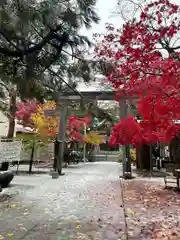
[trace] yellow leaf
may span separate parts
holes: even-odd
[[[59,117],[53,116],[55,117],[49,117],[44,115],[44,110],[48,109],[55,110],[56,108],[56,103],[53,101],[49,101],[43,104],[39,104],[38,108],[36,113],[32,114],[31,118],[37,131],[37,132],[42,139],[44,140],[50,137],[50,136],[53,137],[54,135],[51,130],[53,130],[53,132],[57,132],[58,130]]]
[[[17,205],[13,204],[9,206],[12,208],[15,208],[16,206]]]
[[[136,212],[130,209],[127,209],[127,213],[134,215]]]
[[[81,228],[81,225],[77,225],[76,228],[77,229]]]
[[[103,142],[103,140],[102,135],[101,137],[98,133],[94,132],[88,132],[90,133],[86,134],[85,138],[85,142],[88,143],[97,145]]]
[[[5,239],[1,234],[0,236],[0,240],[4,240]]]
[[[12,233],[7,233],[7,237],[13,237],[15,235]]]

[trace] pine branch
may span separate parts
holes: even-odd
[[[67,43],[68,39],[68,34],[64,32],[62,35],[58,35],[57,32],[61,29],[61,25],[60,25],[55,29],[50,29],[49,33],[38,43],[33,46],[26,49],[18,49],[18,48],[13,42],[8,39],[7,40],[7,35],[6,37],[7,41],[17,49],[15,50],[11,50],[4,47],[0,47],[0,54],[5,56],[12,57],[22,57],[27,55],[30,54],[34,53],[38,51],[41,51],[44,46],[48,43],[50,43],[51,40],[55,39],[59,41],[63,46]],[[4,32],[3,34],[3,36],[1,31],[0,33],[4,38],[5,36]]]

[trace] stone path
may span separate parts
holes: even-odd
[[[49,175],[16,176],[10,189],[4,190],[15,195],[0,204],[0,240],[4,239],[43,240],[69,240],[73,239],[96,240],[113,240],[124,239],[124,218],[121,195],[120,182],[118,177],[121,171],[120,164],[113,162],[100,162],[96,163],[84,163],[63,170],[66,174],[58,179],[51,179]]]

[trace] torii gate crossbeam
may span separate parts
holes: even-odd
[[[61,93],[60,97],[59,98],[60,101],[64,99],[72,100],[76,100],[80,99],[92,101],[90,100],[115,100],[116,92],[114,91],[90,91],[78,92],[81,94],[79,94],[75,92],[71,91],[72,92],[65,92]],[[129,96],[125,96],[120,99],[122,100],[128,100],[137,99],[137,97]]]

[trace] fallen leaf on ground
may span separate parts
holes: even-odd
[[[22,215],[26,215],[25,216],[30,214],[27,212],[26,212]]]
[[[79,223],[76,227],[76,229],[81,228],[81,225]]]
[[[180,230],[179,226],[180,222],[179,218],[176,217],[180,215],[179,203],[180,203],[179,195],[174,191],[164,189],[164,185],[154,181],[142,180],[139,179],[124,183],[124,196],[126,213],[128,214],[127,221],[130,234],[134,234],[133,237],[140,240],[145,239],[160,240],[180,240]],[[132,211],[131,206],[134,206]]]
[[[135,211],[134,211],[128,208],[127,211],[127,213],[135,215],[134,214],[137,212]]]
[[[7,237],[13,237],[15,235],[12,233],[7,233]]]
[[[10,208],[15,208],[16,206],[16,204],[12,204],[11,206],[10,204]]]

